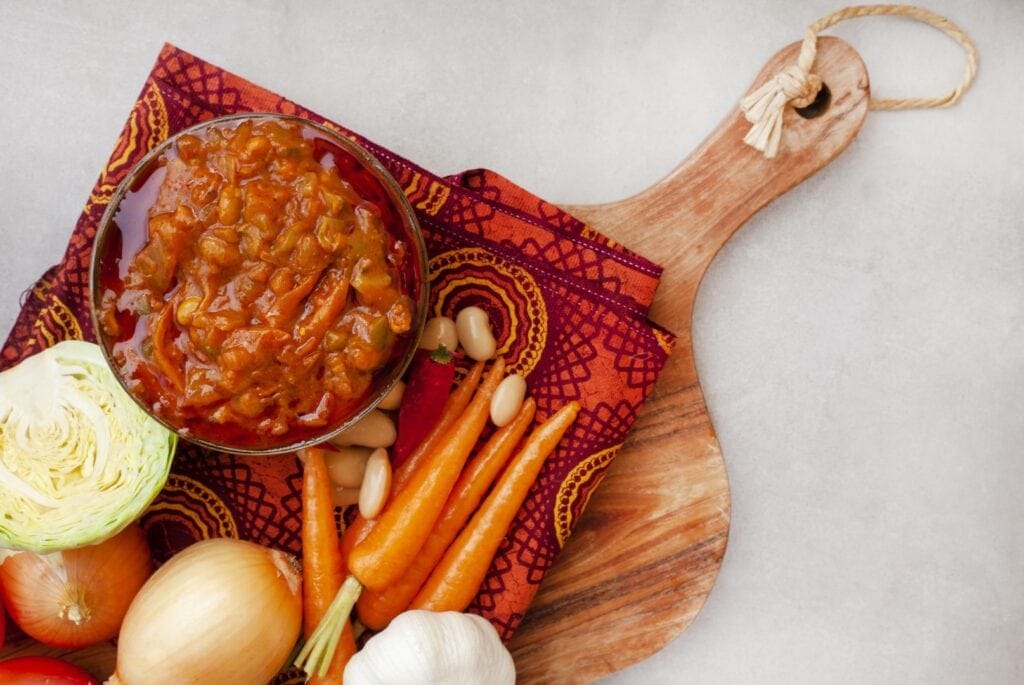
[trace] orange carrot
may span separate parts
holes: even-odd
[[[533,432],[478,511],[453,543],[409,606],[414,609],[463,611],[471,603],[484,579],[495,554],[546,459],[576,418],[580,407],[577,402],[569,402]]]
[[[320,277],[319,272],[303,277],[293,289],[282,294],[273,299],[272,303],[265,312],[261,312],[265,321],[272,327],[277,328],[282,327],[284,323],[302,303],[306,296],[312,292]]]
[[[303,313],[295,323],[295,336],[298,341],[310,337],[319,341],[325,334],[330,325],[336,320],[345,304],[349,289],[349,281],[342,273],[334,269],[329,269],[323,276],[316,288],[310,295],[308,299],[309,305],[308,310]]]
[[[465,468],[448,499],[445,508],[430,535],[408,569],[398,582],[381,591],[366,589],[361,594],[357,604],[360,621],[370,629],[381,630],[408,605],[478,505],[513,453],[515,448],[533,420],[535,412],[535,401],[530,397],[523,404],[513,421],[494,433],[488,442]]]
[[[380,590],[397,581],[413,561],[437,520],[489,416],[490,399],[495,388],[504,376],[505,362],[499,358],[490,369],[459,422],[409,477],[408,481],[388,503],[366,538],[354,547],[348,559],[349,570],[363,586]]]
[[[156,316],[151,335],[153,357],[157,366],[173,384],[180,393],[185,391],[185,377],[181,369],[170,361],[166,347],[167,343],[166,339],[168,332],[171,318],[174,314],[180,298],[176,295],[164,304],[163,308]]]
[[[471,369],[445,402],[441,417],[436,425],[420,445],[393,474],[392,487],[392,497],[404,486],[422,461],[436,446],[465,410],[478,386],[483,373],[484,363],[479,361]],[[343,558],[347,560],[353,548],[368,535],[376,523],[376,519],[369,520],[358,515],[342,534],[340,546]]]
[[[303,600],[304,633],[308,639],[322,619],[342,584],[344,575],[344,566],[338,543],[338,534],[334,516],[330,482],[322,449],[310,448],[299,453],[303,466],[302,494]],[[325,679],[321,680],[315,677],[308,682],[315,683],[339,682],[346,663],[356,649],[350,624],[347,620]]]
[[[425,539],[486,420],[491,396],[504,373],[504,361],[498,360],[468,405],[450,412],[449,430],[443,430],[429,451],[421,449],[422,455],[411,454],[404,464],[406,484],[390,500],[380,518],[363,523],[364,538],[354,537],[356,543],[349,557],[351,573],[345,579],[323,617],[296,657],[294,664],[312,675],[325,676],[340,637],[364,585],[362,576],[355,571],[352,564],[361,548],[365,562],[382,547],[393,560],[414,556]],[[453,467],[454,473],[446,491],[430,492],[428,486],[436,486],[438,478],[432,476],[434,471],[442,471],[445,478]],[[453,406],[473,390],[462,390],[477,382],[468,376],[449,399]],[[436,455],[448,456],[450,461],[456,461],[452,446],[469,442],[458,464],[442,463]],[[471,434],[463,430],[467,422],[474,430]],[[422,515],[432,516],[424,528]],[[458,428],[453,425],[456,419],[463,420]],[[433,506],[439,507],[432,515],[428,509]],[[340,546],[344,555],[344,537]]]

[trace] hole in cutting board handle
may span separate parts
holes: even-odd
[[[811,119],[819,117],[826,112],[830,104],[831,98],[831,93],[826,83],[823,83],[813,102],[806,106],[801,108],[795,108],[796,113],[806,119]]]

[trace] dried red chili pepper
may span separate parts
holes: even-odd
[[[416,353],[398,414],[397,427],[397,438],[391,452],[393,466],[397,467],[411,454],[439,420],[444,404],[451,390],[455,373],[455,356],[442,345],[433,351],[420,350]]]

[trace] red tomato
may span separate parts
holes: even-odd
[[[0,647],[2,647],[5,639],[6,619],[3,607],[3,603],[0,601]]]
[[[0,683],[7,685],[99,685],[99,681],[80,668],[60,659],[40,656],[28,656],[10,659],[0,662]]]

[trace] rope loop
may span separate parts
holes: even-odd
[[[957,25],[945,17],[913,5],[894,4],[890,5],[862,5],[843,8],[816,21],[807,28],[796,63],[788,66],[752,93],[741,100],[740,105],[746,118],[752,125],[744,139],[746,143],[762,152],[768,159],[776,156],[781,135],[784,108],[788,105],[798,108],[806,106],[813,102],[822,84],[821,78],[812,72],[817,53],[817,37],[823,31],[844,20],[870,16],[901,16],[925,23],[943,32],[962,47],[966,55],[966,64],[960,82],[949,92],[939,96],[884,99],[871,99],[868,108],[876,110],[893,110],[948,107],[959,101],[975,79],[978,66],[978,52],[973,42]]]

